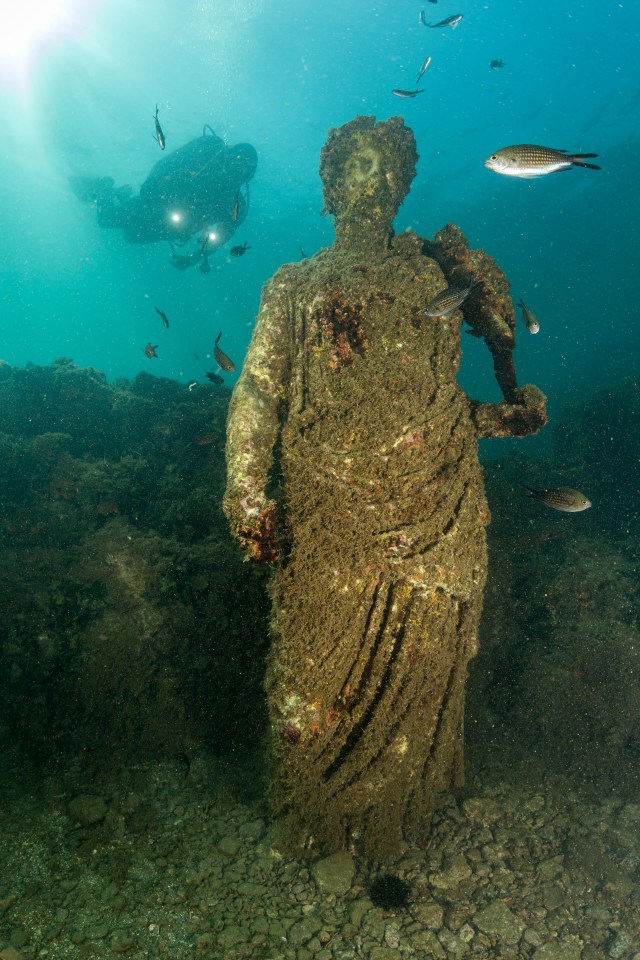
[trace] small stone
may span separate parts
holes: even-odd
[[[238,892],[241,896],[254,898],[265,897],[269,894],[269,887],[263,884],[255,883],[250,881],[246,881],[238,884]]]
[[[223,855],[230,858],[235,858],[238,854],[240,850],[240,842],[236,837],[224,836],[218,843],[216,849]]]
[[[433,930],[440,930],[444,923],[444,911],[442,905],[437,902],[433,901],[431,902],[418,904],[413,907],[412,913],[416,921],[420,923],[428,929]]]
[[[620,960],[628,955],[637,945],[631,935],[624,931],[619,931],[607,948],[607,956],[613,960]]]
[[[326,895],[330,894],[341,895],[345,894],[351,887],[355,873],[355,866],[352,856],[347,852],[338,852],[313,863],[311,870],[314,879],[321,891]]]
[[[542,943],[542,939],[540,935],[534,928],[529,928],[524,932],[523,939],[529,946],[535,947],[539,947]]]
[[[368,899],[362,898],[352,901],[348,906],[348,915],[350,921],[357,929],[360,925],[363,917],[369,910],[373,908],[373,903]]]
[[[370,960],[397,960],[398,954],[396,950],[392,948],[379,946],[374,946],[369,953]]]
[[[208,932],[198,936],[195,941],[195,947],[197,951],[207,951],[211,952],[212,948],[214,945],[214,939],[212,934]]]
[[[447,955],[444,949],[438,940],[435,933],[430,930],[424,930],[414,934],[411,938],[411,944],[415,951],[419,951],[431,960],[446,960]]]
[[[580,960],[582,950],[582,946],[580,943],[568,941],[553,941],[543,945],[537,949],[534,955],[534,960]]]
[[[22,960],[22,956],[19,951],[14,948],[10,946],[0,952],[0,960]]]
[[[462,926],[458,932],[458,936],[460,940],[464,943],[470,943],[474,936],[475,936],[475,932],[473,928],[470,924],[467,923]]]
[[[465,800],[463,804],[463,810],[465,815],[471,820],[485,824],[489,824],[497,821],[502,818],[503,812],[500,806],[495,800],[487,798],[476,797]]]
[[[0,900],[0,916],[6,912],[18,899],[17,895],[14,894]]]
[[[237,925],[228,925],[222,930],[217,939],[218,945],[223,949],[227,949],[245,941],[246,938],[244,929]]]
[[[294,947],[302,946],[314,937],[322,927],[322,921],[320,917],[316,915],[308,915],[301,920],[293,924],[288,935],[288,939]]]
[[[547,911],[551,911],[559,908],[565,902],[566,896],[564,891],[560,886],[553,884],[546,884],[542,889],[542,903]]]
[[[265,821],[261,819],[257,819],[245,823],[240,826],[238,830],[239,836],[245,839],[249,839],[257,842],[264,834],[266,828]]]
[[[444,870],[434,873],[429,876],[429,881],[431,885],[439,889],[448,890],[458,886],[461,881],[469,878],[472,874],[472,870],[465,858],[461,853],[453,856],[449,864]]]
[[[514,944],[519,941],[526,926],[505,904],[499,901],[494,901],[486,907],[475,913],[473,919],[477,926],[485,933],[496,937],[499,942],[510,944]]]
[[[103,797],[86,794],[82,794],[73,798],[68,804],[68,808],[69,814],[73,821],[84,826],[90,826],[100,822],[104,819],[108,811],[108,806]]]
[[[397,924],[389,923],[385,929],[384,938],[386,945],[394,949],[398,948],[400,941],[400,931]]]
[[[116,953],[124,953],[134,948],[136,942],[130,937],[123,937],[119,935],[116,935],[112,937],[110,945],[111,950]]]

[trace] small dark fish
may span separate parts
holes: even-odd
[[[156,110],[154,119],[155,121],[155,137],[161,150],[165,150],[166,142],[165,137],[158,118],[158,106],[156,103]]]
[[[537,500],[551,508],[565,512],[581,512],[591,507],[593,503],[581,492],[572,488],[562,487],[537,489],[523,483],[523,487],[527,490],[527,496]]]
[[[392,94],[398,97],[403,98],[413,98],[424,91],[424,87],[423,89],[418,89],[411,91],[400,89],[393,89]]]
[[[569,154],[566,150],[562,150],[529,144],[520,144],[499,149],[485,161],[484,166],[497,173],[507,176],[522,178],[532,178],[569,169],[573,166],[583,167],[600,171],[600,166],[585,162],[585,158],[593,158],[599,156],[593,153],[577,154]]]
[[[154,308],[157,314],[161,317],[162,321],[164,327],[168,329],[170,326],[169,321],[165,313],[154,306]]]
[[[251,249],[250,245],[245,241],[242,245],[238,245],[234,246],[230,249],[230,256],[235,257],[239,257],[244,255],[247,251]]]
[[[527,329],[530,334],[536,334],[539,332],[540,326],[536,316],[524,303],[522,299],[520,299],[518,304],[522,310],[523,320]]]
[[[450,27],[454,30],[463,18],[463,15],[457,14],[446,18],[438,23],[427,23],[426,26],[433,28],[439,28]]]
[[[207,255],[205,254],[202,258],[199,269],[201,273],[205,275],[209,273],[211,269],[210,263]]]
[[[419,73],[417,77],[416,84],[417,85],[429,66],[431,62],[432,58],[431,56],[427,56],[422,65],[420,69]]]
[[[493,70],[500,69],[506,66],[505,62],[500,59],[495,59],[490,61],[490,69]]]
[[[220,332],[215,340],[214,351],[214,357],[221,368],[226,372],[233,373],[236,369],[235,365],[233,362],[218,346],[222,333]]]
[[[441,291],[428,303],[423,312],[427,316],[434,317],[445,316],[451,313],[461,305],[475,287],[479,286],[484,281],[478,281],[470,284],[465,287],[450,286]]]
[[[224,382],[223,378],[218,374],[212,371],[210,371],[205,373],[206,378],[213,383],[217,385],[222,385]]]
[[[152,345],[149,341],[143,349],[143,352],[147,358],[151,359],[152,358],[157,358],[157,354],[156,351],[159,345]]]
[[[206,446],[212,444],[218,440],[220,435],[214,432],[209,432],[205,433],[202,433],[192,438],[191,444],[195,446]]]

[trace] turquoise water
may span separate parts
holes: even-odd
[[[324,218],[317,159],[328,130],[359,114],[402,115],[415,132],[420,156],[418,175],[395,224],[428,236],[453,219],[471,240],[496,257],[512,281],[513,291],[538,314],[542,331],[534,338],[521,327],[516,358],[521,382],[536,382],[550,397],[550,409],[636,369],[639,355],[635,316],[637,262],[637,120],[640,107],[637,61],[640,9],[632,3],[492,0],[442,0],[437,5],[416,0],[296,2],[277,0],[140,3],[70,1],[66,24],[53,25],[25,58],[8,28],[3,44],[0,192],[4,236],[0,288],[3,322],[2,358],[12,364],[47,363],[61,355],[106,371],[110,378],[145,371],[189,382],[212,368],[213,338],[222,329],[224,349],[240,362],[251,336],[262,285],[278,267],[333,241],[331,218]],[[210,274],[172,269],[167,243],[127,246],[120,232],[99,229],[92,207],[79,203],[69,188],[68,176],[108,176],[137,190],[161,155],[153,136],[153,113],[157,102],[169,152],[199,135],[206,122],[229,144],[248,140],[260,157],[251,189],[251,208],[234,241],[253,248],[242,258],[230,259],[227,245],[212,257]],[[531,182],[500,177],[483,168],[483,160],[499,146],[526,141],[600,155],[601,171],[575,170]],[[483,345],[467,337],[461,381],[474,395],[498,398],[488,355]],[[417,99],[403,101],[391,95],[393,87],[411,87],[427,53],[433,58]],[[418,22],[421,8],[431,22],[459,12],[465,17],[456,29],[427,29]],[[141,351],[147,341],[159,344],[157,360],[148,360]],[[163,330],[153,306],[168,313],[172,328]],[[488,68],[496,57],[507,63],[501,71]]]

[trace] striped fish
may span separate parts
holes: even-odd
[[[450,286],[441,291],[428,303],[423,312],[427,316],[434,317],[445,316],[451,313],[461,305],[475,287],[479,286],[484,281],[477,281],[463,287]]]
[[[586,158],[593,158],[599,156],[593,153],[575,154],[569,154],[566,150],[562,150],[530,144],[520,144],[499,149],[484,162],[485,167],[499,174],[519,178],[533,178],[556,172],[570,169],[574,166],[600,170],[600,166],[585,161]]]
[[[589,509],[592,505],[591,501],[581,492],[572,488],[562,487],[537,489],[523,483],[528,496],[546,505],[551,508],[565,512],[580,512]]]

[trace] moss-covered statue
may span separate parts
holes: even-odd
[[[231,404],[227,445],[228,479],[225,508],[235,536],[254,562],[276,562],[273,584],[272,646],[267,679],[272,764],[270,780],[273,811],[285,817],[291,842],[326,850],[349,846],[380,859],[425,834],[437,792],[462,783],[464,693],[468,662],[475,652],[487,565],[485,530],[489,517],[477,451],[477,438],[534,433],[545,423],[544,396],[534,387],[518,388],[511,357],[514,341],[514,312],[505,275],[484,251],[471,251],[458,228],[449,225],[429,243],[410,231],[393,237],[392,223],[415,175],[415,139],[400,117],[376,124],[374,117],[359,117],[328,135],[320,165],[327,211],[335,216],[336,242],[310,260],[283,266],[265,288],[254,334]],[[469,399],[458,384],[461,314],[475,335],[486,338],[504,401],[487,405]],[[457,313],[426,317],[425,306],[446,286],[467,287],[479,281]]]

